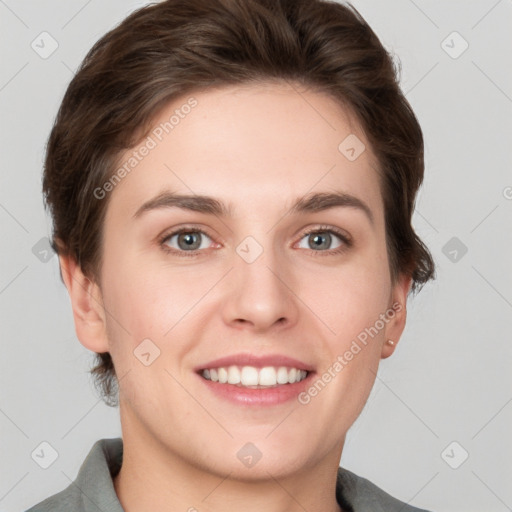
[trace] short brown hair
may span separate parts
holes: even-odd
[[[109,199],[98,200],[93,192],[111,177],[120,153],[140,141],[161,108],[177,97],[195,90],[249,82],[288,81],[325,93],[351,109],[360,123],[380,164],[380,179],[385,212],[387,250],[393,283],[401,273],[412,276],[414,293],[435,274],[431,255],[414,231],[411,224],[416,194],[423,180],[424,164],[422,130],[408,102],[400,90],[394,62],[370,27],[352,6],[323,0],[167,0],[135,11],[118,26],[100,39],[88,53],[66,91],[48,142],[44,171],[43,192],[53,218],[53,246],[56,252],[74,257],[86,275],[98,280],[101,266],[102,226]],[[97,354],[96,365],[91,371],[106,403],[114,406],[117,381],[110,353]]]

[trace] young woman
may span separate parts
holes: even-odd
[[[59,254],[62,276],[71,298],[78,339],[99,358],[93,372],[108,404],[119,403],[123,439],[101,439],[93,447],[73,484],[30,511],[262,511],[418,511],[339,465],[347,431],[361,412],[373,385],[380,360],[393,354],[405,325],[407,297],[435,274],[432,258],[411,227],[415,198],[424,173],[422,132],[397,83],[392,61],[368,25],[353,8],[320,0],[166,0],[133,13],[93,47],[66,92],[48,144],[43,189],[54,222],[54,248]]]

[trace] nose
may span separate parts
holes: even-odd
[[[229,284],[226,289],[226,295],[223,310],[223,318],[225,323],[238,329],[247,329],[257,334],[272,329],[288,328],[297,323],[299,311],[296,296],[293,291],[293,278],[290,272],[286,270],[284,262],[279,263],[278,259],[268,251],[264,251],[262,255],[255,261],[249,263],[237,254],[234,255],[234,267],[228,278]]]

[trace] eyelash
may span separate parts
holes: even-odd
[[[316,251],[311,249],[310,251],[315,256],[327,256],[340,254],[352,247],[353,243],[351,239],[345,234],[339,230],[330,226],[323,226],[323,225],[308,230],[302,233],[299,239],[300,240],[309,235],[315,233],[330,233],[336,235],[343,243],[341,246],[335,249],[323,251]],[[204,250],[180,251],[169,247],[166,243],[171,237],[185,233],[200,233],[212,239],[214,238],[207,231],[190,226],[191,227],[184,227],[163,235],[159,240],[159,244],[165,252],[176,255],[180,257],[194,257]]]
[[[341,231],[333,227],[329,226],[321,225],[321,226],[309,229],[301,234],[299,240],[311,234],[316,233],[330,233],[335,235],[342,241],[342,245],[338,248],[324,251],[317,251],[309,249],[313,256],[329,256],[341,254],[345,252],[352,247],[353,243],[351,239],[345,234]]]
[[[182,257],[194,257],[198,255],[202,250],[187,251],[179,251],[173,248],[171,248],[165,243],[171,238],[176,235],[184,233],[200,233],[212,239],[214,238],[209,233],[202,229],[199,229],[191,226],[189,227],[186,226],[177,230],[167,233],[161,237],[159,243],[163,250],[168,253]]]

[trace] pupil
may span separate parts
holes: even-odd
[[[179,238],[179,241],[184,242],[185,246],[188,248],[196,248],[192,246],[196,246],[198,245],[197,240],[197,235],[189,233],[184,233],[186,234],[182,234]]]
[[[328,248],[330,240],[330,236],[328,233],[325,235],[321,235],[317,234],[313,235],[313,243],[316,249],[317,248]]]

